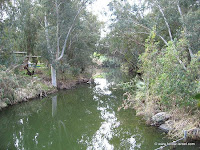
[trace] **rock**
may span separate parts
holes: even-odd
[[[158,113],[152,117],[152,121],[153,125],[154,125],[158,126],[162,124],[171,117],[170,116],[168,113],[164,112],[159,112],[161,113]]]
[[[166,121],[163,125],[162,123],[159,127],[159,129],[160,129],[165,132],[167,133],[168,132],[172,130],[173,121],[171,120]]]

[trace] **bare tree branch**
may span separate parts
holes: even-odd
[[[178,0],[177,5],[178,11],[181,17],[182,22],[183,26],[183,28],[185,36],[186,36],[187,32],[187,30],[184,24],[184,19],[181,9],[179,5],[179,1]],[[188,42],[188,50],[191,58],[195,57],[194,56],[194,55],[191,49],[190,50],[190,46]]]
[[[173,36],[172,38],[171,30],[166,18],[164,13],[162,9],[157,0],[156,0],[156,4],[159,9],[159,10],[161,13],[164,19],[166,25],[168,29],[169,37],[170,35],[170,40],[173,41]]]
[[[134,24],[139,26],[149,31],[150,32],[151,32],[152,29],[149,28],[135,21],[133,21]],[[165,44],[167,47],[168,45],[168,44],[166,40],[163,38],[165,37],[163,37],[159,34],[156,32],[156,36],[157,34]],[[136,32],[138,33],[149,34],[151,33],[146,32]],[[133,18],[128,17],[131,19]]]
[[[84,2],[83,3],[81,7],[80,7],[76,15],[73,20],[71,27],[69,29],[65,39],[61,54],[56,60],[58,61],[63,57],[65,49],[66,49],[66,45],[70,34],[72,30],[75,23],[76,19],[80,13],[84,6],[87,1],[86,1]]]
[[[159,10],[161,13],[164,19],[166,25],[168,29],[168,34],[169,32],[170,39],[173,45],[172,44],[173,48],[173,49],[176,53],[177,51],[175,47],[172,35],[171,30],[166,18],[164,13],[162,9],[157,0],[154,1],[156,1],[155,5],[156,4],[159,9]],[[176,57],[178,61],[182,66],[184,70],[188,70],[187,69],[184,64],[181,60],[178,55]]]
[[[44,18],[45,28],[45,33],[47,44],[47,49],[49,52],[52,58],[52,54],[53,54],[51,49],[49,36],[48,29],[48,24],[46,16],[46,11],[45,14]]]
[[[57,21],[56,19],[57,27],[56,37],[57,41],[57,48],[56,59],[59,57],[60,53],[60,44],[59,31],[59,7],[60,3],[58,6],[58,1],[57,0],[55,1],[56,9],[56,13]]]

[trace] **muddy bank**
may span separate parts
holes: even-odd
[[[13,99],[5,98],[1,100],[0,101],[0,110],[9,106],[14,105],[19,103],[28,101],[39,97],[40,98],[46,97],[48,95],[56,92],[59,90],[66,90],[74,88],[75,86],[79,84],[86,83],[90,80],[89,79],[81,77],[79,77],[76,79],[67,81],[63,80],[60,80],[59,79],[57,88],[56,88],[52,86],[50,81],[45,81],[39,78],[32,78],[29,84],[28,83],[26,87],[19,87],[15,89],[13,89],[14,91]]]
[[[185,109],[187,108],[172,108],[169,110],[167,110],[163,108],[154,102],[146,100],[145,101],[141,101],[141,97],[134,96],[129,93],[124,93],[127,97],[123,102],[122,106],[118,108],[118,110],[131,108],[135,110],[137,116],[141,116],[146,122],[146,124],[150,126],[154,126],[163,131],[167,133],[167,136],[173,140],[179,139],[184,137],[184,132],[185,132],[187,141],[200,141],[200,120],[199,115],[200,117],[200,111],[198,110],[192,112],[187,110]]]

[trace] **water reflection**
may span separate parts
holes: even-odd
[[[116,136],[120,136],[118,133],[117,135],[115,130],[120,126],[120,122],[117,118],[115,112],[109,102],[109,98],[111,98],[112,97],[108,97],[107,101],[102,101],[106,98],[101,95],[111,95],[112,93],[112,91],[108,88],[114,83],[109,83],[106,79],[98,78],[94,80],[97,85],[94,89],[94,93],[96,93],[93,98],[94,100],[99,101],[97,108],[97,110],[99,110],[101,115],[100,116],[102,119],[103,120],[100,127],[99,128],[92,137],[91,141],[89,143],[87,140],[88,145],[87,150],[94,149],[104,149],[113,150],[115,147],[111,142],[114,137]],[[122,140],[120,144],[123,148],[124,145],[129,145],[129,148],[134,149],[134,147],[140,147],[141,144],[137,145],[136,142],[135,138],[133,136],[129,138],[128,137],[125,141],[122,137]]]
[[[57,96],[58,95],[52,97],[52,116],[53,118],[56,114],[57,108]]]
[[[102,98],[102,95],[109,95],[112,93],[109,89],[109,84],[106,79],[99,78],[95,79],[96,87],[93,88],[93,94],[94,92],[93,99],[93,100],[98,102],[97,107],[96,105],[98,111],[100,111],[100,118],[102,119],[101,124],[100,126],[92,136],[91,138],[88,138],[88,136],[83,134],[81,140],[78,141],[83,144],[86,143],[87,145],[87,150],[96,149],[107,149],[111,150],[114,149],[114,145],[109,142],[109,140],[111,140],[114,135],[113,129],[119,126],[120,124],[115,115],[115,112],[109,108],[111,107],[104,101],[106,100]]]
[[[104,121],[102,122],[100,127],[93,136],[91,142],[89,143],[88,150],[93,149],[107,149],[111,150],[114,149],[114,145],[110,144],[109,139],[110,141],[113,137],[115,133],[114,132],[114,128],[117,128],[120,124],[120,123],[117,119],[114,112],[110,112],[104,107],[98,107],[97,109],[101,111],[101,117]]]
[[[95,81],[96,85],[94,89],[94,92],[98,94],[109,95],[112,93],[109,89],[110,82],[109,84],[106,79],[102,78],[96,78]]]
[[[13,137],[14,145],[17,150],[23,150],[24,148],[24,128],[23,123],[24,125],[24,119],[22,119],[24,118],[20,119],[19,118],[18,125],[20,128],[20,130],[13,133]]]
[[[32,149],[36,150],[45,149],[49,150],[78,149],[85,149],[89,150],[94,149],[103,149],[107,150],[118,149],[130,149],[139,150],[137,149],[145,150],[158,148],[152,143],[157,142],[163,143],[167,141],[158,131],[153,128],[146,127],[141,118],[136,117],[133,110],[122,110],[118,113],[117,109],[121,104],[123,96],[123,91],[117,89],[113,91],[111,87],[117,80],[118,82],[122,79],[120,75],[120,79],[110,77],[109,79],[96,79],[97,86],[81,85],[73,90],[57,92],[57,95],[41,100],[35,100],[8,108],[4,111],[0,112],[0,150],[15,149],[25,150]],[[112,72],[112,75],[117,75]]]

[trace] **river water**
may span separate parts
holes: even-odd
[[[169,141],[162,132],[153,127],[146,126],[144,121],[139,117],[135,116],[135,111],[131,109],[116,111],[121,104],[123,99],[123,90],[112,88],[121,81],[127,79],[125,75],[119,72],[112,71],[108,71],[104,71],[103,78],[96,78],[95,81],[97,84],[96,86],[86,85],[79,85],[74,90],[62,91],[43,99],[37,99],[10,107],[0,112],[0,150],[44,150],[77,150],[81,149],[85,150],[121,150],[125,149],[138,150],[138,149],[145,150],[152,150],[159,147],[157,143],[165,143]]]

